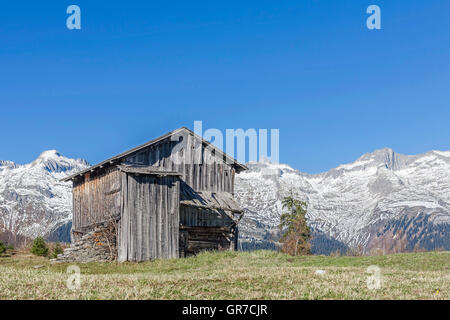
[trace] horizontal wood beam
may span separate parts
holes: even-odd
[[[195,207],[203,209],[207,209],[218,210],[228,211],[234,213],[243,213],[243,210],[240,210],[228,208],[217,206],[212,206],[196,204],[193,203],[189,200],[183,200],[179,202],[181,203],[180,204],[184,206]],[[234,217],[231,218],[234,220]]]
[[[122,165],[124,166],[118,166],[120,170],[127,173],[144,174],[148,175],[167,176],[181,176],[182,174],[178,172],[161,170],[161,168],[160,167],[148,166],[128,166]]]

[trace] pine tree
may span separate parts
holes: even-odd
[[[0,241],[0,255],[6,252],[7,247]]]
[[[311,244],[310,246],[311,232],[307,224],[306,218],[307,210],[307,203],[293,198],[292,196],[284,198],[282,202],[283,209],[287,211],[281,215],[279,229],[284,232],[280,240],[283,244],[282,251],[291,255],[299,255],[310,254]]]
[[[52,258],[57,258],[58,255],[63,253],[63,250],[59,242],[57,243],[56,243],[53,249]]]
[[[47,256],[49,250],[43,238],[41,237],[37,237],[33,242],[31,253],[32,253],[39,256]]]

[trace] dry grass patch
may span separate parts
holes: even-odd
[[[171,260],[158,260],[142,263],[95,263],[79,264],[81,271],[81,286],[79,290],[69,290],[66,285],[68,277],[65,270],[69,264],[50,264],[48,260],[27,255],[18,256],[0,259],[0,299],[449,299],[450,275],[450,252],[432,252],[370,257],[333,257],[318,256],[292,257],[271,251],[259,251],[255,252],[238,252],[204,253],[192,258]],[[382,287],[376,291],[367,288],[366,281],[369,276],[366,272],[368,265],[379,265],[382,273]],[[314,273],[319,269],[324,270],[326,274],[320,275]],[[34,265],[44,265],[38,269],[33,269]]]

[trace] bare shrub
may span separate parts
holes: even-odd
[[[362,245],[357,245],[359,246],[353,247],[348,249],[346,253],[347,256],[363,256],[364,254],[364,249]]]
[[[337,257],[341,257],[342,255],[341,251],[340,250],[336,250],[330,253],[330,257],[336,258]]]

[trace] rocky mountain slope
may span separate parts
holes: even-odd
[[[311,226],[323,240],[323,236],[349,247],[362,247],[367,252],[377,249],[389,252],[417,248],[427,249],[444,248],[450,251],[450,152],[434,151],[412,156],[397,154],[392,149],[382,149],[364,155],[351,164],[342,165],[327,172],[313,175],[302,173],[286,165],[266,163],[249,163],[249,170],[239,175],[236,180],[236,195],[246,214],[241,227],[241,235],[245,242],[258,243],[262,246],[272,246],[270,241],[277,238],[277,226],[282,209],[281,202],[283,197],[292,194],[296,197],[307,202],[309,206],[307,218]]]
[[[19,165],[9,161],[0,161],[0,231],[8,235],[10,242],[16,242],[18,238],[28,237],[33,238],[40,235],[55,239],[67,240],[68,233],[63,229],[70,229],[72,202],[71,183],[58,182],[64,177],[88,167],[88,163],[83,160],[77,160],[64,157],[54,150],[44,152],[35,160],[29,164]]]
[[[264,162],[248,164],[249,170],[236,176],[236,197],[246,213],[240,227],[240,234],[244,248],[274,248],[279,235],[277,227],[282,210],[281,199],[290,194],[308,203],[308,220],[315,233],[315,253],[324,253],[359,246],[369,252],[377,248],[389,252],[417,248],[431,249],[442,248],[450,250],[450,152],[434,151],[412,156],[397,154],[389,148],[366,154],[350,164],[343,165],[324,173],[312,175],[300,172],[287,165]],[[87,161],[66,158],[55,151],[45,151],[31,164],[21,165],[8,161],[0,161],[0,231],[11,236],[33,238],[41,234],[51,240],[68,241],[71,224],[71,183],[58,182],[62,178],[88,167]]]

